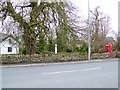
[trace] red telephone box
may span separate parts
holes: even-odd
[[[105,52],[109,52],[110,54],[110,58],[112,58],[112,45],[113,44],[109,43],[105,45]]]

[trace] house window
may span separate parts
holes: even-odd
[[[11,44],[11,39],[9,39],[9,44]]]
[[[8,47],[8,52],[12,52],[12,47]]]

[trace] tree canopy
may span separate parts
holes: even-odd
[[[94,52],[99,51],[99,48],[104,44],[103,40],[106,36],[107,35],[110,28],[109,17],[104,15],[102,12],[98,12],[100,7],[96,7],[93,11],[89,11],[91,12],[90,23],[89,28],[86,23],[85,27],[80,27],[84,22],[82,23],[81,19],[82,18],[77,15],[77,10],[73,4],[69,1],[55,0],[49,0],[49,2],[46,0],[35,0],[33,3],[33,0],[16,1],[8,0],[1,0],[0,3],[0,17],[3,23],[3,30],[7,32],[7,33],[11,33],[16,34],[16,36],[20,37],[20,41],[22,40],[20,36],[23,36],[23,45],[25,49],[26,54],[32,54],[39,53],[45,50],[52,51],[54,51],[54,44],[57,43],[58,45],[58,51],[66,51],[71,48],[76,48],[77,46],[77,42],[81,40],[82,41],[86,42],[87,33],[88,27],[91,31],[91,42]],[[99,41],[100,43],[101,44],[97,45],[96,45]],[[82,44],[82,42],[78,44]],[[84,47],[86,48],[85,50],[88,48]],[[40,1],[39,3],[37,2]]]
[[[56,0],[53,2],[49,2],[42,0],[41,1],[39,5],[38,4],[38,0],[35,1],[37,2],[32,2],[32,0],[27,1],[27,0],[23,2],[7,1],[2,0],[1,2],[0,0],[0,11],[3,22],[4,24],[5,22],[5,20],[9,17],[13,23],[17,23],[18,28],[22,31],[19,32],[23,33],[24,45],[25,45],[26,53],[28,54],[32,54],[36,53],[36,48],[35,46],[36,40],[40,39],[41,40],[46,38],[51,42],[55,40],[55,36],[60,34],[61,32],[62,38],[66,39],[67,40],[60,39],[58,35],[56,42],[59,41],[57,42],[61,41],[63,46],[64,48],[64,46],[70,38],[68,38],[68,34],[70,36],[75,36],[77,31],[78,27],[76,23],[78,19],[76,19],[77,15],[75,14],[73,9],[75,9],[70,2],[64,2],[57,0]],[[42,38],[41,36],[42,34]]]

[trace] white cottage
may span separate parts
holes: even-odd
[[[11,35],[0,33],[0,54],[19,54],[19,44],[17,40]]]

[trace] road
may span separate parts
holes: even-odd
[[[2,88],[118,88],[118,61],[109,61],[105,62],[99,62],[85,63],[71,64],[53,65],[38,66],[28,67],[6,68],[2,68]]]

